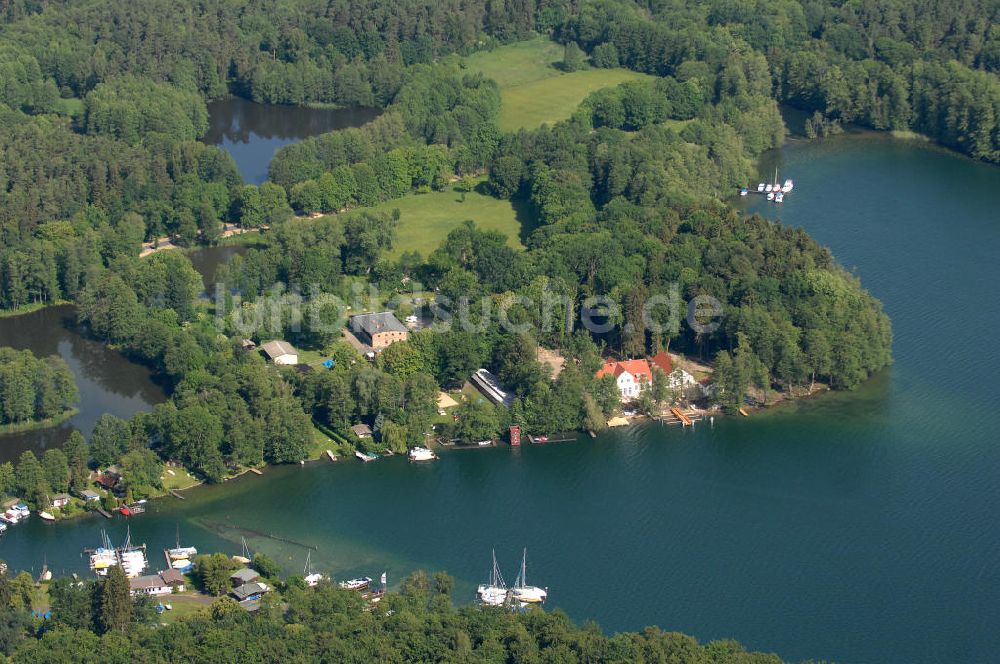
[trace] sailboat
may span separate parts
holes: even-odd
[[[308,587],[315,587],[319,582],[325,578],[322,574],[311,572],[311,550],[307,554],[306,563],[304,569],[304,579]]]
[[[527,604],[540,604],[545,602],[547,598],[547,589],[527,585],[526,580],[526,549],[524,549],[521,568],[513,589],[512,593],[514,600]]]
[[[494,549],[492,556],[492,569],[488,583],[479,585],[477,589],[477,598],[480,604],[488,606],[500,606],[505,602],[508,594],[508,589],[499,570]]]
[[[172,566],[177,567],[173,562],[180,561],[186,561],[198,553],[196,547],[181,547],[179,543],[179,524],[178,524],[176,533],[175,548],[171,548],[167,552],[169,558],[172,562]],[[181,565],[182,567],[186,565]]]
[[[232,556],[232,560],[245,565],[250,565],[252,557],[245,539],[245,537],[241,537],[242,547],[242,551],[241,555],[236,555]]]

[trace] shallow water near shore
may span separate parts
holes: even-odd
[[[180,529],[182,544],[237,554],[241,538],[279,560],[289,572],[301,572],[309,546],[314,569],[341,577],[388,572],[391,586],[412,569],[446,570],[457,577],[456,596],[464,602],[489,571],[492,547],[510,582],[526,545],[529,582],[550,588],[550,606],[563,608],[576,621],[595,620],[609,632],[655,624],[706,639],[730,637],[793,660],[809,658],[853,662],[979,662],[992,660],[1000,644],[1000,527],[1000,448],[996,444],[995,404],[1000,400],[1000,354],[992,340],[1000,320],[993,284],[1000,283],[1000,171],[921,143],[868,134],[852,134],[816,142],[795,141],[763,161],[761,179],[777,166],[797,187],[780,207],[753,195],[739,205],[808,230],[881,299],[893,321],[895,364],[852,393],[834,393],[743,418],[716,418],[691,430],[648,423],[572,443],[448,452],[433,464],[414,465],[396,457],[365,465],[351,460],[284,467],[187,492],[187,500],[155,500],[150,512],[131,520],[132,539],[148,543],[155,566]],[[35,518],[0,535],[0,556],[17,568],[86,572],[81,548],[98,544],[102,527],[118,542],[125,538],[125,519],[88,518],[50,526]]]

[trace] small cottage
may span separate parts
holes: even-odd
[[[233,587],[237,587],[249,583],[253,582],[260,578],[260,575],[255,570],[248,568],[243,568],[233,573],[230,577],[230,581]]]
[[[249,600],[257,600],[265,593],[269,591],[268,587],[265,583],[255,582],[244,584],[233,589],[230,594],[239,602],[243,602]]]
[[[297,351],[292,345],[285,341],[281,340],[273,340],[262,345],[261,348],[266,357],[276,365],[294,365],[298,364],[298,356]]]
[[[52,506],[56,508],[62,508],[69,504],[71,497],[67,494],[63,493],[61,494],[57,494],[52,497]]]
[[[373,433],[371,429],[368,425],[364,424],[358,424],[351,427],[352,432],[360,439],[368,439],[372,438]]]
[[[79,492],[80,497],[86,502],[99,501],[101,497],[97,492],[87,489],[89,490],[83,490]]]

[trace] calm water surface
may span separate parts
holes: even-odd
[[[834,395],[742,419],[720,419],[688,431],[649,424],[574,443],[452,452],[433,465],[413,466],[400,459],[276,468],[216,487],[193,490],[186,501],[158,501],[151,512],[132,521],[132,537],[159,548],[172,543],[179,524],[183,541],[206,550],[238,551],[240,535],[296,572],[303,568],[307,548],[271,539],[273,535],[315,547],[313,566],[340,577],[389,572],[391,583],[416,567],[447,570],[458,578],[458,596],[465,599],[488,572],[490,548],[495,546],[506,576],[514,577],[521,547],[528,546],[529,581],[550,587],[551,602],[579,621],[593,619],[610,631],[659,625],[707,639],[730,637],[793,660],[810,658],[854,662],[992,662],[1000,645],[1000,446],[996,446],[999,352],[993,340],[1000,318],[993,286],[1000,281],[999,169],[977,164],[927,146],[864,134],[814,143],[794,142],[774,158],[797,188],[780,208],[753,197],[741,205],[805,228],[859,274],[894,319],[896,364],[854,393]],[[94,519],[50,526],[33,519],[0,537],[0,555],[21,568],[39,568],[44,556],[57,571],[85,570],[79,548],[96,543],[103,527],[117,540],[124,538],[125,522]]]
[[[76,309],[71,304],[49,308],[21,316],[0,319],[0,345],[32,350],[36,356],[58,355],[66,361],[73,373],[80,391],[79,413],[61,426],[0,436],[0,462],[17,459],[23,451],[30,449],[39,454],[49,447],[61,445],[74,427],[88,436],[100,415],[107,412],[126,419],[139,410],[150,410],[154,404],[165,401],[163,389],[153,381],[149,369],[128,360],[118,352],[108,349],[100,342],[87,338],[76,322]],[[5,548],[0,539],[0,556]]]
[[[301,107],[260,104],[236,97],[211,102],[208,106],[210,128],[202,140],[207,144],[220,146],[232,155],[244,180],[249,183],[258,184],[266,180],[270,161],[277,150],[283,146],[308,137],[338,129],[361,126],[375,118],[381,112],[376,109],[349,108],[343,109]]]

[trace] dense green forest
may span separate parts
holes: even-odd
[[[774,654],[748,652],[736,641],[722,640],[702,645],[689,636],[654,628],[606,636],[593,624],[577,628],[562,611],[531,610],[523,613],[473,607],[454,608],[451,596],[455,581],[445,573],[416,572],[402,581],[399,592],[388,593],[374,609],[358,593],[339,589],[328,581],[308,589],[300,577],[267,580],[281,592],[265,594],[262,609],[250,614],[230,598],[220,598],[200,615],[161,626],[152,598],[129,598],[126,575],[114,566],[103,581],[58,578],[50,584],[51,618],[44,621],[29,614],[35,585],[25,572],[13,578],[0,572],[0,649],[6,661],[45,664],[199,662],[419,662],[432,661],[464,663],[593,662],[707,664],[781,664]],[[227,570],[221,582],[228,585]]]
[[[136,493],[155,483],[144,449],[184,463],[212,481],[243,465],[303,459],[316,423],[353,444],[401,449],[419,442],[434,416],[433,391],[486,365],[515,393],[511,410],[469,404],[447,434],[469,439],[491,436],[513,421],[534,432],[598,427],[619,404],[611,384],[593,377],[603,355],[640,356],[668,347],[715,363],[714,401],[736,409],[751,388],[797,392],[816,381],[851,389],[890,361],[891,328],[879,304],[822,248],[801,231],[738,214],[719,200],[753,177],[756,157],[784,140],[778,102],[810,111],[819,134],[840,123],[918,132],[975,158],[1000,162],[1000,37],[996,3],[889,0],[850,3],[785,0],[746,2],[519,1],[283,3],[27,1],[3,3],[0,48],[0,307],[73,300],[92,334],[158,370],[172,392],[169,403],[97,431],[87,453],[100,465],[130,457]],[[570,120],[506,135],[496,126],[502,95],[494,82],[466,71],[461,56],[540,33],[567,44],[565,68],[622,66],[656,76],[592,93]],[[264,185],[244,185],[229,155],[197,142],[206,127],[206,102],[231,93],[266,102],[360,105],[385,109],[365,127],[326,133],[279,151]],[[356,288],[374,283],[385,294],[407,294],[417,283],[454,309],[467,297],[533,329],[515,333],[475,307],[465,315],[472,328],[418,334],[371,364],[353,363],[330,329],[343,312],[312,304],[303,322],[270,309],[324,294],[350,301]],[[486,177],[483,191],[524,204],[533,217],[519,238],[528,250],[513,250],[502,235],[470,224],[457,229],[427,257],[397,246],[398,215],[358,211],[304,223],[294,213],[338,212],[447,186],[463,176]],[[215,321],[194,301],[201,282],[182,253],[137,258],[142,241],[170,234],[181,245],[216,242],[225,223],[270,229],[256,246],[222,272],[229,291]],[[282,338],[344,360],[323,373],[278,372],[238,346],[241,337]],[[684,305],[704,294],[721,302],[721,326],[697,330],[665,312],[649,325],[641,306],[653,296]],[[600,335],[546,320],[577,319],[598,294],[621,303],[617,310],[600,310],[616,327]],[[536,358],[537,347],[556,348],[570,361],[555,381]],[[377,443],[356,441],[346,428],[359,420],[377,428]],[[265,323],[248,333],[242,324],[256,318]]]
[[[13,424],[46,420],[60,415],[72,408],[79,398],[79,393],[71,371],[65,361],[58,357],[37,358],[28,350],[20,351],[6,347],[0,347],[0,425]]]

